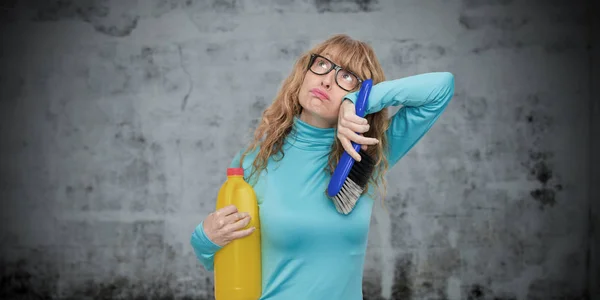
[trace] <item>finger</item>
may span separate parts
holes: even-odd
[[[370,129],[370,125],[369,124],[365,124],[353,122],[352,121],[342,120],[341,124],[342,126],[351,130],[354,132],[364,133],[368,131]]]
[[[379,141],[375,138],[366,137],[362,135],[360,135],[352,131],[347,128],[345,128],[342,133],[351,141],[358,144],[363,145],[375,145],[379,143]]]
[[[231,232],[239,230],[245,228],[249,223],[251,219],[251,217],[249,216],[247,216],[243,218],[230,224],[225,226],[224,231],[227,232]]]
[[[255,227],[251,227],[247,229],[239,230],[235,231],[230,234],[230,237],[232,240],[242,238],[247,236],[254,232],[256,229]]]
[[[233,213],[237,212],[237,208],[235,205],[231,204],[220,209],[215,212],[215,216],[218,218],[229,215]]]
[[[345,151],[356,161],[360,161],[361,159],[360,155],[355,151],[349,139],[342,135],[339,139]]]
[[[364,151],[366,151],[368,147],[368,145],[361,145],[361,149]]]
[[[366,118],[363,118],[357,115],[353,112],[352,113],[344,114],[343,119],[344,120],[354,123],[364,125],[368,124],[368,122]]]
[[[225,225],[232,224],[250,215],[246,212],[236,212],[224,217],[223,219]]]

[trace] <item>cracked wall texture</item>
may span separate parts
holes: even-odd
[[[321,0],[276,1],[192,0],[118,1],[87,0],[11,1],[1,6],[2,47],[0,52],[1,192],[1,298],[24,299],[144,299],[212,299],[212,276],[197,263],[188,240],[192,230],[214,207],[215,196],[234,153],[244,146],[263,109],[267,106],[298,55],[334,33],[346,33],[369,42],[375,49],[389,79],[432,71],[451,71],[456,77],[456,95],[444,115],[415,148],[390,172],[386,209],[375,204],[364,276],[364,300],[404,299],[543,299],[584,300],[596,295],[598,234],[598,205],[590,214],[591,198],[599,196],[590,162],[597,162],[598,142],[589,140],[597,131],[598,104],[591,105],[592,94],[599,95],[589,65],[595,61],[595,80],[598,76],[598,61],[590,59],[590,14],[582,1],[440,0],[417,1]]]

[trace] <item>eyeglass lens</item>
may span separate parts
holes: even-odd
[[[342,68],[341,67],[337,73],[336,80],[337,84],[343,89],[348,91],[352,90],[357,87],[359,81],[357,77],[353,74]],[[322,75],[327,73],[334,69],[334,66],[332,62],[320,56],[316,56],[311,66],[311,71],[319,75]]]

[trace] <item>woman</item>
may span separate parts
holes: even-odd
[[[370,46],[345,35],[335,35],[300,57],[272,104],[264,112],[251,145],[237,154],[230,167],[244,167],[246,180],[253,185],[259,202],[262,246],[262,299],[291,300],[297,299],[326,300],[362,300],[362,275],[375,187],[385,189],[384,174],[428,131],[444,110],[455,92],[453,74],[445,72],[423,74],[385,82],[383,70]],[[346,150],[358,161],[361,157],[352,148],[350,141],[358,142],[378,162],[365,194],[361,196],[352,212],[346,215],[337,212],[334,204],[325,193],[331,175],[341,154]],[[232,240],[252,234],[253,228],[243,229],[249,222],[248,215],[231,206],[213,212],[197,226],[192,235],[191,242],[198,259],[208,271],[213,269],[213,255]],[[354,106],[361,80],[373,79],[366,117],[362,118],[356,115]],[[404,106],[390,119],[387,114],[387,106]]]

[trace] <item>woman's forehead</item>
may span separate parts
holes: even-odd
[[[343,62],[341,58],[344,56],[342,52],[343,51],[340,51],[339,47],[331,46],[325,49],[320,53],[319,54],[329,59],[335,63],[338,64],[344,63]]]

